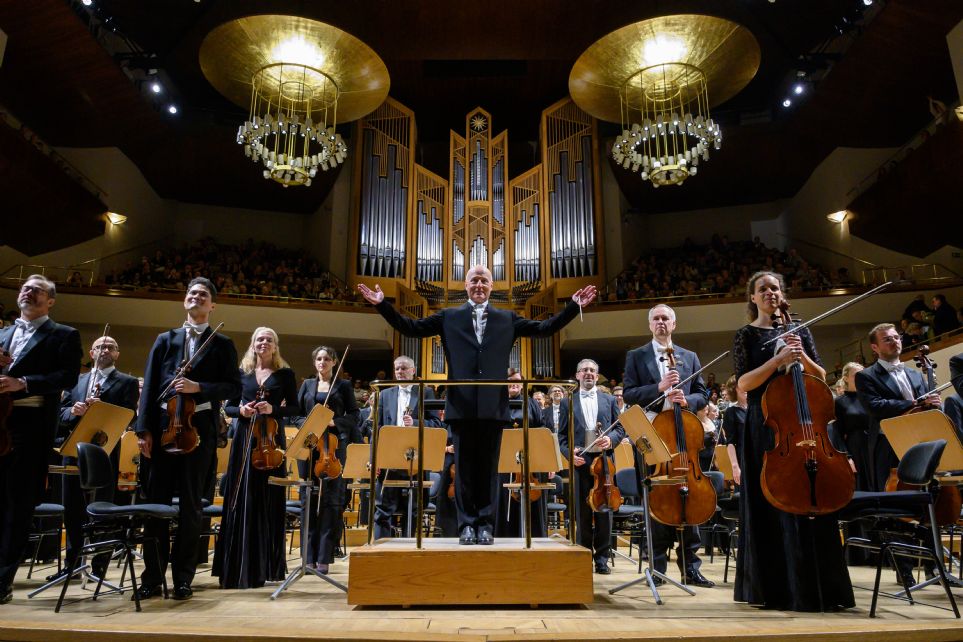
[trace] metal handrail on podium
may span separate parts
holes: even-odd
[[[423,461],[425,408],[424,385],[465,386],[497,386],[522,385],[523,412],[522,419],[523,440],[522,475],[520,495],[525,513],[525,548],[530,549],[532,544],[531,531],[530,471],[529,456],[529,417],[526,403],[531,385],[548,386],[559,386],[567,393],[569,401],[568,416],[568,443],[570,444],[568,462],[569,481],[568,488],[568,534],[571,545],[576,545],[574,469],[574,393],[580,384],[573,380],[516,379],[512,380],[463,380],[434,379],[430,380],[376,380],[370,383],[375,392],[371,415],[372,421],[372,434],[369,460],[373,476],[377,474],[377,446],[379,434],[379,406],[381,389],[397,386],[418,385],[418,449],[416,478],[420,488],[424,476]],[[424,510],[424,493],[419,491],[417,504],[416,533],[415,540],[417,550],[422,548],[422,525]],[[374,484],[370,487],[372,495],[368,508],[368,545],[372,544],[375,515]]]

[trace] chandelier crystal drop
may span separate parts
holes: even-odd
[[[340,165],[347,156],[347,146],[336,131],[339,88],[332,78],[320,70],[306,65],[282,62],[265,65],[253,74],[249,117],[239,128],[236,141],[243,146],[245,156],[263,165],[263,178],[273,180],[285,186],[298,185],[310,186],[319,169],[325,171]]]
[[[710,116],[706,75],[695,65],[678,62],[664,62],[640,69],[623,84],[619,91],[622,131],[613,144],[612,153],[616,162],[651,182],[655,188],[665,185],[680,185],[689,177],[697,174],[699,163],[709,161],[711,148],[717,150],[721,149],[722,135],[719,125]]]

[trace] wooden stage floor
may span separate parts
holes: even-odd
[[[582,607],[447,607],[386,608],[348,606],[345,594],[317,578],[305,576],[275,602],[268,599],[274,587],[246,591],[219,590],[206,565],[200,568],[192,601],[180,602],[155,598],[145,602],[143,612],[137,614],[127,597],[111,596],[66,605],[60,614],[52,613],[58,592],[51,590],[28,601],[26,596],[50,570],[40,571],[33,580],[25,580],[25,568],[18,577],[12,603],[0,607],[0,640],[24,642],[112,642],[229,640],[233,642],[323,640],[456,640],[465,642],[507,640],[751,640],[822,639],[826,640],[923,641],[963,640],[963,623],[949,612],[881,598],[878,619],[868,618],[870,591],[856,591],[857,607],[844,613],[804,614],[761,610],[732,602],[732,583],[722,585],[723,558],[717,556],[711,565],[707,558],[702,570],[718,587],[698,590],[694,598],[676,589],[662,587],[663,607],[655,604],[647,588],[641,584],[610,597],[607,590],[637,577],[634,565],[620,557],[611,576],[595,575],[594,604]],[[941,589],[930,587],[916,594],[924,601],[948,605]],[[871,586],[873,570],[861,567],[850,569],[855,583]],[[346,584],[348,580],[346,559],[332,565],[332,577]],[[885,590],[896,590],[893,571],[884,572]],[[67,595],[80,596],[86,591],[72,587]],[[112,568],[109,577],[119,578],[119,571]]]

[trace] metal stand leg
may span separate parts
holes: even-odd
[[[312,575],[325,581],[346,593],[348,588],[339,582],[316,570],[307,566],[307,557],[308,537],[303,537],[300,544],[301,552],[301,560],[299,566],[292,571],[284,581],[271,595],[271,600],[276,600],[281,593],[306,575]],[[307,497],[305,508],[302,512],[302,519],[304,523],[303,533],[310,534],[310,500],[314,491],[314,486],[305,486]]]
[[[113,591],[121,593],[127,589],[122,588],[123,582],[118,586],[101,578],[96,576],[91,572],[92,568],[85,560],[85,557],[82,557],[79,565],[68,574],[64,574],[28,593],[28,598],[32,598],[49,589],[60,585],[67,581],[68,577],[72,579],[79,577],[83,579],[83,588],[86,588],[87,582],[91,582],[105,586]]]
[[[618,586],[608,591],[611,595],[643,582],[647,583],[657,605],[663,605],[663,601],[657,588],[655,578],[661,579],[663,583],[671,584],[691,595],[696,595],[693,590],[686,586],[653,569],[652,564],[654,553],[651,532],[651,518],[649,508],[649,496],[650,482],[647,478],[642,484],[644,513],[645,517],[648,564],[644,571],[644,576]]]

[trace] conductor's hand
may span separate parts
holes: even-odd
[[[142,435],[138,435],[138,445],[141,455],[148,458],[151,458],[152,442],[152,433],[146,433]]]
[[[589,285],[579,290],[573,294],[572,299],[575,302],[582,308],[586,307],[592,303],[597,297],[598,292],[596,285]],[[359,283],[359,290],[361,286]]]
[[[374,290],[370,289],[364,283],[359,283],[357,287],[358,290],[366,301],[372,305],[376,305],[380,303],[384,300],[384,294],[379,285],[376,284]]]
[[[670,388],[676,385],[680,382],[680,376],[677,370],[668,370],[662,378],[658,386],[658,390],[661,392],[665,392]]]

